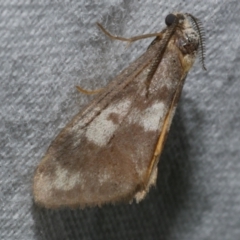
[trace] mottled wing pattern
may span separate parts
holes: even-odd
[[[109,202],[114,202],[122,200],[131,201],[134,197],[140,201],[148,190],[149,186],[155,183],[157,171],[156,165],[160,152],[155,151],[161,134],[165,136],[168,130],[161,131],[164,125],[169,125],[171,121],[169,116],[174,112],[175,108],[172,104],[176,94],[181,94],[176,92],[177,85],[181,83],[184,77],[177,54],[169,54],[167,51],[176,51],[173,47],[167,49],[161,63],[149,86],[149,94],[146,98],[146,86],[145,82],[151,61],[160,41],[149,48],[147,52],[133,63],[131,67],[121,73],[114,82],[109,84],[104,92],[97,97],[89,106],[74,118],[52,143],[36,171],[34,181],[34,193],[36,202],[47,207],[74,206],[82,207],[99,205]],[[168,67],[174,63],[176,71],[169,72]]]

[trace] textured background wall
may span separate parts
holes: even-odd
[[[213,0],[209,1],[164,1],[160,0],[132,1],[60,1],[40,0],[36,1],[18,0],[0,1],[0,7],[0,137],[0,239],[6,240],[23,239],[51,240],[68,239],[160,239],[168,240],[197,239],[240,240],[240,93],[240,59],[239,55],[240,35],[240,5],[238,1]],[[76,92],[75,85],[91,88],[102,87],[116,74],[144,51],[151,41],[147,40],[136,42],[126,49],[124,43],[109,40],[97,29],[95,22],[100,22],[113,33],[124,36],[132,36],[161,30],[164,26],[165,15],[173,11],[188,12],[201,19],[206,30],[206,60],[207,72],[203,72],[198,61],[188,76],[166,145],[160,161],[157,185],[140,204],[119,204],[115,206],[109,205],[103,207],[83,210],[69,210],[51,211],[40,208],[32,202],[32,181],[34,170],[50,143],[67,122],[88,102],[89,98]]]

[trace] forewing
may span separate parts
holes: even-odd
[[[169,54],[165,54],[158,69],[154,76],[148,90],[145,83],[150,62],[152,61],[157,44],[153,45],[144,55],[137,60],[127,69],[120,74],[114,82],[109,84],[105,91],[99,96],[85,109],[72,120],[62,131],[50,146],[36,171],[34,179],[34,193],[36,202],[47,207],[53,207],[68,206],[73,207],[77,206],[81,207],[99,205],[104,203],[124,200],[129,201],[135,197],[141,200],[150,185],[154,183],[156,176],[156,166],[157,156],[161,151],[156,152],[160,136],[166,134],[168,130],[161,131],[165,123],[170,124],[169,116],[173,111],[172,104],[177,93],[176,89],[183,78],[180,63],[177,57],[168,58]],[[175,71],[169,72],[169,68],[173,63],[176,67]]]

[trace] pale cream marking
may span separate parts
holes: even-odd
[[[155,131],[159,129],[163,123],[163,121],[165,113],[165,106],[163,102],[158,102],[156,103],[155,103],[150,107],[143,111],[137,110],[139,109],[134,109],[131,115],[129,115],[128,119],[130,123],[136,123],[143,127],[145,131]]]
[[[98,180],[100,184],[101,185],[106,182],[110,179],[111,179],[111,174],[106,168],[100,175],[99,173]]]
[[[42,174],[38,174],[37,180],[35,180],[34,184],[34,193],[36,201],[42,202],[46,202],[47,199],[48,201],[50,194],[51,196],[52,188],[53,187],[51,183],[50,177],[48,177]]]
[[[142,200],[143,200],[147,193],[146,189],[145,191],[144,189],[143,191],[137,192],[134,197],[137,203],[138,203]]]
[[[81,176],[79,172],[75,173],[71,172],[70,173],[68,169],[64,169],[64,168],[58,165],[56,167],[55,178],[53,184],[54,187],[60,190],[67,191],[73,189],[77,184],[79,185],[80,183],[82,187],[84,186],[84,182],[85,182],[83,178],[81,178]]]
[[[117,129],[120,122],[121,122],[128,112],[131,104],[131,101],[126,99],[114,104],[110,105],[100,113],[100,115],[96,117],[88,127],[86,132],[86,136],[88,140],[99,146],[105,146],[113,135],[116,130]],[[118,114],[118,117],[119,123],[115,123],[110,119],[109,118],[110,114],[114,114]]]
[[[84,128],[89,121],[95,114],[95,113],[100,111],[100,109],[101,108],[97,107],[93,109],[95,110],[94,111],[90,111],[83,119],[79,121],[71,128],[70,133],[72,134],[72,138],[73,148],[79,146],[81,142],[83,133],[85,132],[85,128]]]
[[[143,200],[146,195],[147,194],[149,190],[152,185],[155,185],[157,177],[157,174],[158,170],[156,166],[153,170],[153,172],[152,172],[147,185],[145,189],[136,193],[134,197],[137,203],[138,203],[142,200]]]
[[[158,169],[156,166],[152,171],[149,181],[148,186],[148,188],[151,186],[156,184],[157,177]]]

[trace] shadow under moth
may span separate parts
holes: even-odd
[[[99,206],[103,204],[124,201],[130,202],[134,199],[138,202],[144,198],[151,186],[155,184],[157,176],[157,166],[169,129],[187,74],[199,54],[203,69],[205,57],[203,28],[200,21],[192,15],[187,13],[174,13],[168,15],[165,20],[166,26],[161,32],[129,38],[113,36],[99,24],[98,25],[110,38],[125,41],[130,43],[140,39],[151,37],[155,38],[144,54],[139,57],[118,75],[105,88],[100,90],[97,95],[92,102],[72,119],[51,144],[35,172],[33,188],[35,202],[47,208]],[[88,91],[78,87],[79,91],[89,93]]]

